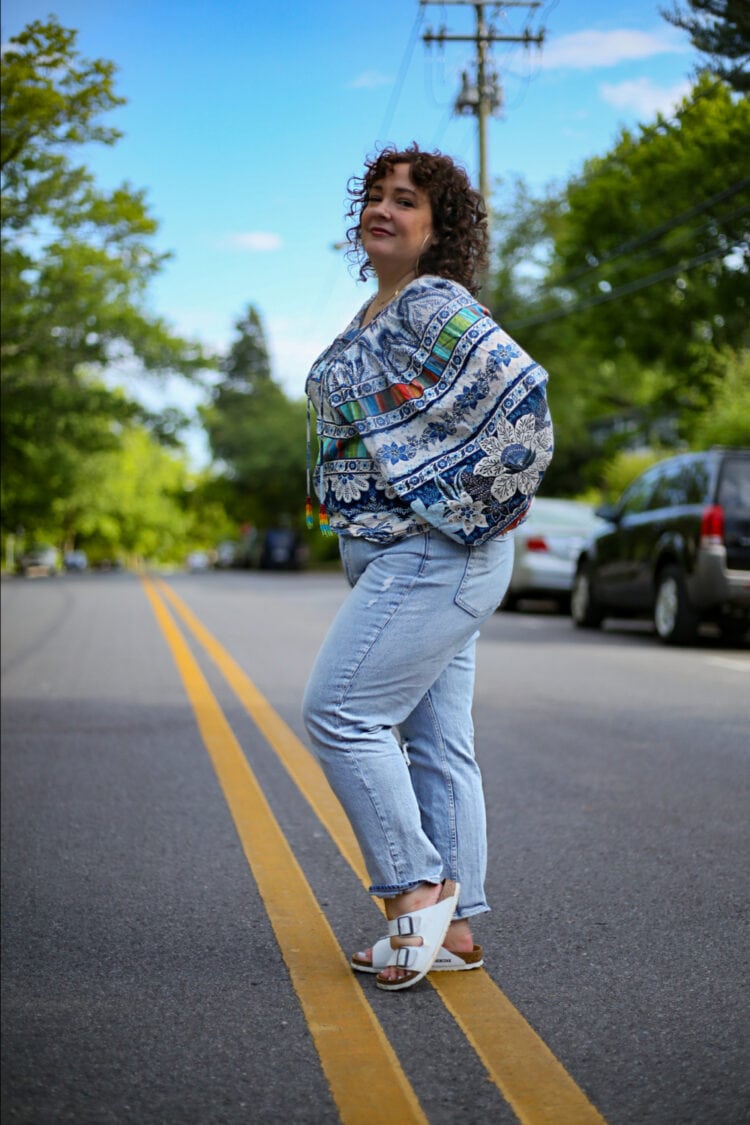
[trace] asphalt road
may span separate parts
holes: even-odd
[[[494,615],[480,641],[475,720],[489,812],[491,914],[477,924],[487,966],[471,974],[436,974],[407,993],[388,995],[348,971],[342,955],[383,934],[382,918],[363,887],[355,853],[305,750],[298,703],[316,648],[346,589],[338,573],[297,575],[236,572],[172,576],[148,582],[120,573],[2,582],[3,679],[2,888],[3,901],[2,1110],[5,1122],[152,1123],[472,1123],[524,1121],[524,1125],[742,1125],[750,1119],[747,992],[749,831],[750,653],[709,639],[690,649],[665,649],[640,625],[576,632],[566,617],[544,612]]]

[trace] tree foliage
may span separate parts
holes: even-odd
[[[624,444],[667,444],[691,441],[698,421],[716,395],[717,357],[722,351],[741,352],[749,344],[750,272],[750,185],[746,155],[750,148],[750,102],[733,97],[726,86],[704,76],[681,107],[673,123],[661,119],[637,132],[623,131],[610,152],[587,162],[565,188],[537,201],[518,185],[500,215],[501,284],[493,295],[493,307],[501,322],[551,371],[550,398],[558,435],[558,452],[548,474],[551,490],[574,491],[598,472],[603,461]]]
[[[687,0],[687,8],[674,4],[670,10],[662,13],[669,22],[689,33],[693,45],[710,59],[707,69],[716,76],[729,83],[735,90],[746,93],[750,90],[750,72],[747,67],[750,60],[750,5],[747,0]]]
[[[707,448],[712,445],[736,446],[750,448],[750,350],[735,353],[725,349],[717,358],[712,373],[713,384],[710,408],[696,418],[691,438],[698,448]]]
[[[304,508],[305,484],[305,402],[290,400],[272,376],[262,321],[258,312],[251,304],[235,324],[236,336],[221,366],[223,377],[213,390],[211,404],[201,411],[213,455],[223,467],[230,486],[229,505],[238,523],[250,522],[260,527],[270,527],[284,518],[296,522]]]
[[[76,49],[76,34],[52,18],[29,24],[4,50],[0,94],[2,114],[2,310],[0,344],[2,359],[3,527],[33,526],[50,514],[53,503],[64,499],[76,476],[76,459],[82,453],[115,447],[124,428],[137,420],[158,425],[158,420],[104,385],[99,373],[115,361],[125,359],[155,373],[178,371],[190,375],[206,361],[198,347],[176,337],[162,320],[148,314],[145,301],[147,286],[167,258],[152,245],[158,226],[147,210],[144,192],[125,184],[111,191],[99,191],[89,170],[74,159],[81,146],[91,143],[115,144],[119,133],[101,122],[100,117],[123,102],[113,91],[114,66],[111,62],[82,60]],[[167,423],[160,431],[174,438]]]
[[[186,511],[185,494],[188,472],[184,459],[163,449],[143,427],[130,427],[116,447],[94,452],[79,459],[78,473],[74,485],[65,496],[56,499],[52,512],[55,528],[59,530],[66,545],[85,548],[93,560],[123,556],[135,563],[144,560],[166,562],[183,559],[190,520]]]

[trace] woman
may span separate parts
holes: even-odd
[[[350,180],[349,241],[361,264],[360,279],[376,274],[378,291],[313,366],[306,387],[317,414],[320,456],[315,472],[322,518],[339,537],[343,567],[352,589],[320,650],[305,693],[304,714],[312,744],[359,840],[371,879],[371,894],[384,898],[390,935],[351,959],[353,969],[376,973],[377,986],[391,991],[411,987],[432,968],[467,970],[483,964],[468,920],[489,909],[483,888],[486,864],[485,808],[480,772],[474,756],[471,714],[477,631],[503,598],[512,570],[513,544],[507,532],[524,518],[552,453],[552,433],[545,395],[546,374],[499,328],[473,296],[487,259],[486,212],[464,171],[448,157],[412,146],[403,152],[389,147],[367,163],[363,177]]]

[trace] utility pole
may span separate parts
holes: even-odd
[[[456,100],[453,112],[477,116],[479,180],[479,190],[486,203],[489,226],[490,218],[487,126],[489,117],[493,114],[498,115],[502,104],[502,94],[497,73],[488,64],[488,48],[495,42],[518,42],[528,46],[533,43],[541,46],[544,39],[544,30],[533,36],[529,31],[519,36],[499,35],[485,17],[485,9],[523,8],[536,9],[541,6],[542,0],[507,0],[503,3],[477,2],[473,0],[419,0],[422,7],[431,4],[451,4],[474,8],[476,24],[474,35],[449,35],[443,27],[435,34],[430,28],[422,37],[425,43],[444,43],[449,41],[474,43],[476,50],[476,79],[473,85],[466,70],[462,77],[462,88]]]

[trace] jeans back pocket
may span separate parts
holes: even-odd
[[[463,575],[454,599],[455,604],[475,618],[487,618],[502,601],[511,578],[514,552],[514,543],[511,536],[503,536],[476,547],[467,547],[468,555]]]

